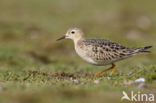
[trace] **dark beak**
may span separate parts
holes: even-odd
[[[62,37],[56,40],[58,41],[62,39],[65,39],[66,36],[64,36]]]

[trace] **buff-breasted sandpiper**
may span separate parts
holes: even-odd
[[[134,48],[126,47],[124,46],[109,40],[105,39],[89,38],[85,38],[84,35],[83,31],[79,28],[70,28],[65,35],[57,40],[57,41],[63,39],[67,39],[65,38],[71,39],[74,41],[75,49],[77,53],[82,59],[88,63],[93,65],[102,66],[112,64],[112,67],[109,68],[99,72],[92,78],[94,78],[98,77],[100,74],[108,70],[113,69],[113,70],[110,74],[110,76],[114,73],[117,68],[117,65],[114,63],[120,60],[122,60],[133,56],[140,53],[148,53],[151,51],[146,51],[146,49],[148,49],[152,47],[153,46],[137,47],[132,47]]]

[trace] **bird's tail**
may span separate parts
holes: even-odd
[[[148,51],[146,50],[153,47],[151,46],[147,46],[143,47],[133,48],[130,49],[132,55],[133,54],[136,55],[134,54],[145,53],[150,53],[152,51]]]
[[[152,51],[149,51],[145,50],[153,47],[154,46],[147,46],[143,47],[140,47],[138,51],[138,53],[150,53]]]
[[[152,51],[148,51],[146,50],[153,47],[151,46],[147,46],[143,47],[131,48],[127,49],[128,53],[126,54],[129,56],[133,56],[137,54],[139,54],[142,53],[140,54],[145,53],[150,53]]]

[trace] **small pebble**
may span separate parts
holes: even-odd
[[[77,80],[73,80],[74,83],[79,83],[79,81]]]
[[[145,78],[138,78],[140,79],[136,79],[135,82],[145,82]]]
[[[99,80],[94,80],[94,83],[97,84],[99,83]]]
[[[132,74],[132,72],[129,72],[128,75]]]

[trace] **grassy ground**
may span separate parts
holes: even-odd
[[[156,52],[156,40],[155,42],[156,34],[156,20],[155,5],[156,1],[138,0],[119,0],[121,1],[113,0],[105,0],[101,1],[89,0],[84,1],[82,0],[66,0],[68,1],[60,0],[55,1],[49,0],[22,0],[0,0],[0,103],[49,103],[53,102],[62,103],[93,103],[97,102],[102,103],[106,101],[112,103],[117,102],[115,103],[121,102],[122,94],[123,90],[130,96],[131,91],[144,93],[156,95],[156,68],[155,64]],[[57,39],[65,34],[67,30],[72,27],[79,27],[84,31],[86,38],[105,38],[130,47],[135,47],[152,45],[153,47],[150,54],[141,54],[129,59],[117,63],[118,67],[117,71],[108,79],[109,74],[111,71],[105,73],[100,77],[94,80],[92,78],[97,72],[109,67],[110,66],[100,67],[94,66],[86,63],[75,53],[74,48],[73,41],[67,40],[56,42]],[[145,78],[145,83],[135,83],[134,81],[139,78]],[[128,100],[123,100],[122,102],[128,102]]]

